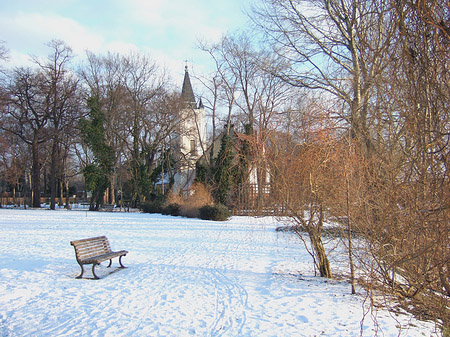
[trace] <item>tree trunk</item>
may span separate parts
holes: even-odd
[[[333,278],[329,261],[320,235],[314,231],[310,231],[309,234],[312,246],[316,255],[316,262],[318,265],[319,272],[321,277]]]
[[[56,196],[57,186],[56,179],[57,163],[56,165],[57,157],[57,141],[55,140],[53,141],[51,158],[50,173],[50,209],[55,210],[56,206]]]
[[[116,204],[115,195],[116,191],[115,190],[115,180],[114,175],[110,184],[110,196],[108,202],[109,204],[114,205]]]
[[[37,135],[35,135],[32,144],[32,200],[32,207],[36,208],[40,208],[40,166],[39,151],[38,140]]]
[[[64,184],[63,180],[59,179],[58,181],[59,191],[58,206],[62,207],[64,203]]]
[[[350,266],[351,288],[351,293],[356,295],[355,276],[353,257],[352,233],[352,226],[350,214],[349,193],[349,182],[347,178],[346,184],[347,182],[346,197],[346,208],[347,222],[348,246],[349,262]]]
[[[321,204],[318,211],[319,212],[318,216],[319,218],[316,224],[312,225],[313,220],[311,219],[309,224],[306,228],[313,248],[314,253],[316,256],[316,263],[320,273],[320,277],[333,278],[329,261],[321,238],[323,225],[323,209]]]
[[[67,209],[71,209],[70,202],[69,185],[69,181],[67,178],[65,182],[66,194],[66,199],[65,208]]]

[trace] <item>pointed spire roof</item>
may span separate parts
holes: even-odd
[[[196,103],[190,79],[187,64],[185,67],[185,74],[183,83],[181,96],[186,103],[195,105]]]
[[[203,109],[204,107],[204,105],[201,98],[200,98],[198,106],[198,109]]]

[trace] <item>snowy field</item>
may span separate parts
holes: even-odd
[[[328,281],[314,277],[311,260],[296,237],[291,234],[275,232],[277,221],[272,218],[233,217],[229,222],[215,222],[167,216],[136,213],[0,209],[0,336],[259,336],[436,336],[433,324],[417,321],[406,315],[397,316],[382,310],[372,312],[368,311],[363,290],[356,296],[350,295],[350,286],[346,282]],[[122,259],[126,269],[106,268],[107,262],[96,268],[102,280],[74,279],[80,272],[70,241],[104,234],[109,238],[113,250],[127,249],[130,253]],[[112,267],[118,267],[118,261],[114,258]]]

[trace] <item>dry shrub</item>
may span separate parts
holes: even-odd
[[[183,216],[190,217],[195,217],[195,218],[199,217],[199,210],[201,206],[208,205],[213,205],[213,199],[210,192],[209,188],[205,185],[201,183],[194,183],[191,188],[189,195],[184,201],[184,202],[181,206],[181,212]]]
[[[182,205],[184,202],[185,198],[180,194],[176,194],[171,191],[167,197],[165,204],[165,206],[167,206],[171,204],[177,204]]]
[[[209,205],[213,205],[214,203],[210,190],[207,186],[201,183],[195,183],[191,186],[189,195],[187,197],[179,194],[175,194],[171,193],[167,199],[166,206],[176,204],[180,205],[180,215],[187,217],[194,218],[199,217],[199,210],[202,206]]]

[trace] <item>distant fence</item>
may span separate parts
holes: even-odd
[[[244,184],[239,187],[237,197],[236,195],[233,212],[236,215],[258,216],[269,215],[277,216],[286,215],[286,206],[278,202],[273,191],[270,183],[266,184],[260,188],[257,184],[248,184]]]
[[[20,206],[25,204],[25,202],[28,206],[30,203],[30,198],[28,197],[14,197],[16,198],[9,196],[1,196],[0,199],[0,205],[6,206],[7,205],[15,205]],[[48,205],[50,202],[50,198],[48,197],[41,197],[40,199],[40,203],[43,204],[47,203]],[[59,204],[65,204],[67,200],[65,197],[63,198],[56,198],[56,203]],[[77,203],[80,202],[80,199],[71,197],[69,199],[69,204]]]

